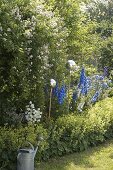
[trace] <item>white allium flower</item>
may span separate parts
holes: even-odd
[[[55,87],[56,85],[56,81],[53,79],[51,79],[50,82],[51,87]]]

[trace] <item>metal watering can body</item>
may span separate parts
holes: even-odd
[[[30,144],[31,148],[29,149],[19,149],[17,159],[17,170],[34,170],[34,159],[38,149],[38,145],[35,150],[33,146],[29,141],[28,143]]]

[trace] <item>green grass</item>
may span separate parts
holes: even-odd
[[[113,140],[107,142],[106,143],[99,146],[98,147],[90,148],[86,151],[80,153],[76,153],[68,155],[64,157],[61,157],[56,159],[52,159],[47,162],[37,164],[37,169],[35,170],[113,170]]]

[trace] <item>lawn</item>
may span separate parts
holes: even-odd
[[[68,155],[67,156],[55,159],[52,159],[47,162],[42,163],[38,164],[37,162],[37,169],[35,170],[113,170],[113,140],[111,140],[107,142],[106,143],[99,146],[98,147],[90,148],[86,151],[80,153],[76,153]]]

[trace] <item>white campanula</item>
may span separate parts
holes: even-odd
[[[27,122],[34,123],[40,122],[41,116],[42,116],[42,112],[41,112],[39,107],[36,111],[34,104],[33,104],[31,100],[29,103],[30,104],[26,106],[25,116],[25,120],[26,118]]]

